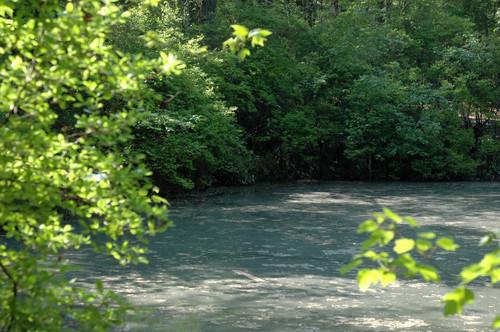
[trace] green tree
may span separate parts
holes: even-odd
[[[137,123],[134,129],[134,137],[131,149],[144,155],[144,161],[153,174],[153,182],[166,192],[201,189],[214,184],[228,184],[245,183],[251,180],[252,158],[244,143],[241,128],[236,124],[234,110],[223,101],[219,89],[201,65],[207,57],[214,57],[219,60],[223,57],[235,58],[236,63],[241,64],[240,60],[224,51],[213,54],[209,54],[200,37],[190,38],[181,31],[181,20],[176,9],[166,2],[153,9],[143,6],[137,6],[130,9],[131,17],[112,34],[113,44],[122,51],[133,54],[143,54],[149,58],[153,58],[163,49],[172,50],[188,64],[181,75],[171,75],[166,77],[159,72],[151,75],[148,79],[148,86],[157,93],[150,95],[143,95],[142,100],[149,105],[150,114]],[[248,33],[233,45],[234,52],[246,55],[251,51],[243,45],[250,31],[242,26],[242,31]],[[149,42],[151,48],[147,48],[148,41],[140,37],[152,33],[156,35],[154,43]],[[259,38],[258,43],[266,41]],[[262,32],[254,29],[253,33]]]
[[[143,164],[141,156],[129,151],[134,125],[150,116],[151,102],[159,99],[149,84],[151,78],[179,74],[186,65],[164,49],[157,54],[154,47],[161,38],[151,32],[142,37],[152,48],[148,53],[120,51],[113,47],[111,33],[122,27],[131,13],[122,9],[118,1],[82,0],[74,3],[70,1],[30,2],[9,0],[0,2],[0,60],[0,147],[2,151],[0,158],[0,325],[1,331],[36,331],[91,330],[102,331],[119,322],[127,308],[119,298],[104,290],[102,282],[98,281],[94,290],[85,289],[65,277],[70,266],[65,254],[88,246],[98,253],[111,256],[121,264],[144,263],[148,238],[169,227],[166,201],[148,179],[151,174]],[[245,56],[249,54],[248,44],[262,46],[270,32],[260,29],[249,30],[241,26],[247,33],[234,33],[239,40],[230,50],[237,54],[246,49]],[[149,5],[158,5],[158,0],[148,0]]]
[[[351,112],[347,125],[347,135],[346,153],[347,157],[358,162],[361,168],[367,170],[368,178],[372,178],[375,163],[385,163],[389,160],[398,156],[398,148],[401,144],[398,135],[398,129],[405,124],[405,115],[401,111],[401,103],[405,95],[403,86],[386,77],[363,76],[352,85],[349,106]]]
[[[458,6],[458,8],[462,15],[469,17],[475,23],[477,31],[484,35],[489,35],[497,29],[499,28],[500,24],[499,15],[500,5],[500,1],[496,0],[453,0]]]
[[[140,98],[149,91],[144,82],[153,70],[161,70],[166,74],[176,73],[183,65],[171,55],[163,54],[161,58],[147,60],[139,55],[129,56],[114,50],[107,41],[109,33],[128,16],[115,1],[82,0],[74,3],[65,1],[31,2],[13,0],[0,3],[0,120],[0,237],[0,328],[4,331],[102,330],[119,321],[124,308],[116,298],[98,283],[95,291],[84,289],[64,277],[69,265],[63,253],[86,247],[113,257],[121,264],[145,262],[145,245],[149,236],[168,228],[165,200],[157,195],[157,191],[147,178],[149,174],[138,156],[122,154],[122,148],[131,137],[131,126],[145,115],[145,108]]]

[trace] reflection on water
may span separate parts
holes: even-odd
[[[476,304],[469,306],[462,318],[443,318],[440,297],[458,282],[454,276],[462,266],[477,260],[485,250],[476,248],[478,241],[487,228],[500,228],[500,184],[486,183],[437,183],[431,184],[330,182],[326,183],[254,187],[233,189],[224,194],[175,203],[170,216],[177,226],[151,242],[150,265],[122,269],[84,253],[74,258],[86,270],[83,282],[91,282],[93,277],[102,277],[108,286],[127,297],[139,309],[120,330],[127,331],[200,331],[212,332],[267,331],[277,332],[298,331],[487,331],[495,312],[500,312],[500,288],[486,288],[481,282],[474,286],[477,299]],[[362,293],[356,289],[355,274],[341,276],[337,269],[349,260],[362,240],[355,232],[358,222],[385,205],[402,214],[415,216],[427,229],[443,234],[453,235],[462,248],[458,253],[441,253],[434,258],[444,270],[442,284],[425,284],[419,281],[403,281],[386,289],[377,289]]]

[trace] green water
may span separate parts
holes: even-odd
[[[500,313],[500,288],[488,288],[482,283],[475,284],[476,303],[468,307],[462,318],[443,318],[440,297],[456,284],[455,276],[462,266],[477,260],[485,252],[476,245],[487,228],[500,228],[500,184],[490,183],[373,183],[330,182],[321,183],[250,187],[227,190],[224,194],[192,199],[188,202],[175,202],[170,214],[177,226],[151,241],[150,265],[123,269],[116,267],[107,260],[83,254],[75,259],[83,266],[88,275],[82,280],[90,282],[94,276],[103,278],[107,284],[125,297],[139,309],[119,331],[190,331],[223,332],[236,331],[454,331],[487,331],[495,313]],[[339,274],[338,268],[349,260],[362,239],[355,232],[358,223],[384,205],[402,214],[412,215],[430,230],[455,237],[461,248],[458,253],[442,253],[435,256],[435,262],[444,269],[441,284],[425,284],[419,281],[402,281],[386,289],[377,289],[362,293],[356,289],[355,274],[344,276]],[[258,278],[249,278],[246,273]]]

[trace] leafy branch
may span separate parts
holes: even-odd
[[[235,24],[230,26],[233,30],[233,37],[228,39],[223,43],[223,47],[229,49],[232,53],[236,55],[242,60],[251,54],[250,50],[247,47],[248,42],[250,42],[252,48],[259,46],[264,46],[265,42],[268,41],[266,37],[270,36],[272,32],[268,30],[258,28],[250,30],[244,26]]]
[[[440,282],[439,270],[431,265],[421,263],[420,260],[427,259],[437,250],[456,251],[459,247],[452,238],[444,237],[438,237],[434,232],[418,232],[412,237],[406,237],[398,236],[397,230],[403,225],[407,225],[414,230],[420,229],[420,225],[411,217],[402,217],[385,207],[382,213],[373,213],[373,218],[365,221],[358,227],[358,233],[368,235],[367,239],[361,244],[361,251],[353,257],[351,262],[341,267],[340,272],[345,273],[362,266],[358,271],[357,276],[358,287],[362,290],[366,290],[375,285],[380,284],[384,287],[396,282],[398,277],[419,277],[428,282]],[[465,286],[480,277],[489,277],[492,285],[500,282],[500,247],[484,255],[481,261],[463,268],[460,274],[461,282],[457,288],[443,296],[441,300],[445,303],[444,314],[449,315],[462,314],[463,306],[474,301],[474,292]],[[498,241],[498,234],[492,233],[482,239],[480,245],[491,244]],[[500,316],[497,316],[493,323],[493,328],[500,328]],[[392,250],[386,249],[392,245]]]

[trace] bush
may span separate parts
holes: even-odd
[[[82,0],[75,4],[65,1],[35,2],[17,1],[2,2],[0,8],[0,75],[0,149],[0,232],[2,239],[0,247],[0,325],[4,331],[62,331],[68,330],[103,331],[120,322],[126,307],[98,281],[94,289],[86,289],[65,277],[70,265],[64,256],[66,252],[89,248],[114,258],[121,264],[144,263],[147,239],[168,226],[166,202],[148,180],[148,172],[138,156],[130,153],[125,159],[121,149],[130,141],[133,124],[143,116],[141,96],[151,92],[144,83],[153,70],[165,69],[163,74],[171,74],[179,63],[176,59],[145,58],[124,55],[111,46],[106,39],[113,27],[127,19],[122,10],[111,2]]]
[[[143,154],[147,165],[152,170],[155,183],[167,191],[187,190],[204,188],[213,184],[237,184],[249,182],[252,178],[252,155],[245,147],[241,130],[236,123],[233,110],[222,101],[218,88],[211,79],[197,63],[203,60],[205,50],[200,46],[199,38],[188,38],[179,29],[181,23],[177,12],[167,4],[163,4],[157,11],[152,11],[146,7],[134,7],[131,19],[114,34],[115,43],[127,52],[133,53],[148,49],[146,43],[138,43],[141,35],[154,32],[158,38],[149,45],[150,52],[167,48],[177,53],[189,66],[181,75],[166,77],[160,75],[152,76],[147,83],[156,93],[155,97],[146,98],[150,115],[135,126],[133,144],[130,150]]]

